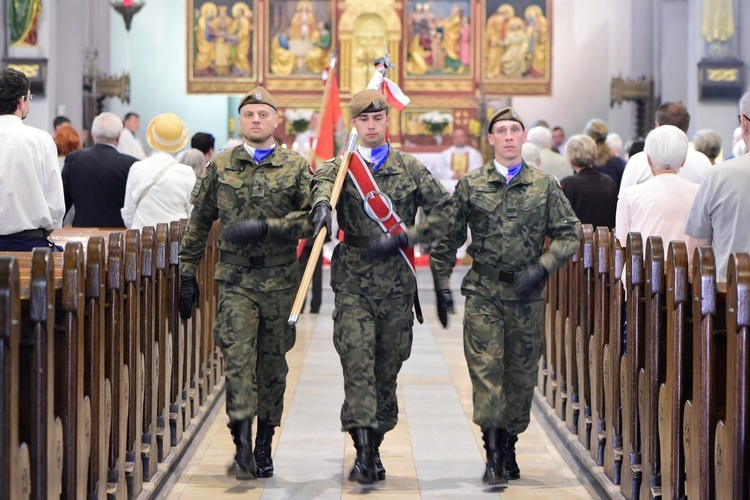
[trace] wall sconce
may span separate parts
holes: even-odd
[[[116,11],[122,15],[125,23],[126,30],[130,31],[131,24],[133,16],[145,5],[141,2],[134,2],[131,0],[112,1],[111,4]]]

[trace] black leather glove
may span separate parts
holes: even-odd
[[[247,219],[228,225],[223,232],[225,241],[234,244],[248,244],[262,239],[268,234],[268,223],[266,219]]]
[[[323,227],[326,227],[329,237],[331,233],[331,214],[332,208],[329,202],[324,200],[317,203],[312,211],[312,224],[314,229],[313,238],[316,238],[318,234]]]
[[[193,306],[199,307],[200,292],[197,281],[194,276],[181,275],[180,278],[180,287],[179,291],[180,295],[179,304],[179,311],[181,319],[186,320],[190,319],[192,315],[192,310]]]
[[[406,234],[402,232],[397,234],[387,234],[372,240],[364,255],[365,259],[369,261],[373,261],[377,259],[384,259],[393,255],[397,254],[400,248],[408,246],[408,238]]]
[[[547,276],[547,272],[540,262],[536,262],[528,267],[524,270],[516,275],[513,285],[515,291],[519,298],[524,299],[528,298],[530,294],[542,284]]]
[[[451,291],[448,288],[443,290],[436,290],[437,311],[440,322],[445,329],[448,325],[448,314],[454,314],[454,304]]]

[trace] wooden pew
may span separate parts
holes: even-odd
[[[565,354],[565,377],[567,393],[565,416],[566,427],[574,434],[578,434],[578,421],[580,413],[580,406],[577,352],[577,345],[576,338],[578,334],[580,319],[581,288],[582,280],[583,230],[581,224],[577,222],[576,229],[580,243],[576,253],[569,262],[567,268],[567,288],[565,292],[568,298],[564,332]]]
[[[29,450],[28,446],[19,442],[19,366],[21,314],[21,300],[18,262],[14,257],[0,256],[0,334],[1,338],[0,347],[0,498],[29,498],[31,491],[31,477]]]
[[[578,437],[585,449],[590,449],[590,439],[593,419],[592,414],[592,404],[593,392],[591,382],[591,363],[592,359],[591,350],[594,325],[595,277],[595,253],[593,229],[591,225],[584,225],[582,230],[583,236],[583,256],[581,284],[582,295],[580,305],[580,325],[577,331],[577,340],[576,355],[578,370],[579,392],[579,404],[583,411],[583,418],[579,418]]]
[[[686,493],[691,498],[710,498],[715,488],[713,458],[715,430],[719,415],[723,413],[725,405],[725,391],[719,389],[726,385],[726,297],[717,293],[714,255],[711,247],[702,247],[695,250],[692,285],[693,298],[692,311],[693,322],[692,339],[692,398],[685,403],[684,412],[683,442],[685,458],[686,482]]]
[[[607,429],[608,443],[605,449],[605,473],[615,485],[620,485],[623,457],[621,408],[621,388],[622,348],[624,341],[622,329],[622,314],[624,303],[624,290],[622,281],[625,259],[625,250],[611,231],[608,248],[609,295],[608,299],[609,307],[608,342],[604,349],[604,371],[606,414],[605,424]]]
[[[643,395],[639,392],[638,383],[640,374],[644,367],[644,272],[643,243],[640,233],[629,233],[626,245],[625,259],[627,263],[625,285],[627,292],[626,312],[627,320],[627,344],[625,353],[622,357],[621,378],[622,426],[623,465],[620,491],[626,499],[638,499],[642,476],[642,460],[640,443],[642,426],[638,413],[640,399]]]
[[[30,262],[19,261],[19,267],[25,267],[30,273],[26,293],[22,293],[22,316],[30,319],[22,322],[20,348],[20,368],[18,379],[24,386],[19,395],[20,427],[19,439],[29,445],[31,484],[31,497],[38,499],[44,499],[59,495],[62,481],[62,458],[63,432],[62,421],[54,414],[54,372],[53,353],[54,349],[55,263],[50,250],[40,248],[22,257],[31,257]]]
[[[156,438],[159,379],[159,369],[158,344],[155,335],[156,307],[155,302],[155,271],[156,263],[155,240],[155,229],[149,226],[142,229],[141,238],[142,249],[141,254],[140,323],[140,344],[144,365],[144,380],[142,442],[141,450],[143,481],[149,481],[157,471],[158,463],[158,448]]]
[[[91,446],[91,458],[89,463],[88,498],[105,498],[107,491],[107,467],[110,444],[110,428],[112,404],[112,396],[110,383],[105,377],[105,316],[106,280],[105,239],[101,236],[91,236],[87,243],[85,322],[84,327],[84,394],[91,401],[92,415]]]
[[[140,234],[139,230],[128,230],[125,234],[125,260],[124,273],[125,285],[123,305],[124,309],[123,344],[124,363],[128,368],[128,389],[129,413],[127,419],[126,477],[128,488],[128,497],[133,498],[137,497],[143,488],[143,477],[141,448],[143,419],[144,379],[144,362],[140,342],[140,305],[141,263]]]
[[[544,359],[546,366],[544,373],[545,378],[544,385],[545,396],[548,404],[554,408],[555,405],[556,393],[559,389],[558,384],[558,377],[556,363],[557,356],[556,351],[557,344],[556,339],[556,317],[558,304],[557,271],[549,277],[546,286],[546,295],[547,299],[544,308],[544,352],[545,350]]]
[[[645,500],[661,496],[661,446],[658,429],[659,421],[659,393],[661,386],[665,381],[666,365],[666,283],[665,258],[662,238],[652,236],[647,239],[644,272],[644,336],[645,340],[644,357],[644,368],[639,372],[638,387],[638,411],[640,440],[642,477],[649,482],[640,488],[640,498]]]
[[[183,390],[185,366],[186,346],[185,332],[181,328],[178,308],[179,300],[179,221],[172,221],[169,227],[167,280],[167,326],[172,338],[172,350],[173,358],[171,379],[169,424],[172,431],[172,446],[176,446],[181,441],[184,429],[182,396]]]
[[[661,453],[662,498],[680,498],[684,497],[685,463],[683,443],[683,407],[690,391],[690,378],[691,353],[690,304],[691,299],[688,284],[688,263],[687,250],[684,242],[670,242],[667,258],[667,274],[666,287],[667,291],[666,344],[667,354],[665,380],[659,391],[659,424],[658,429]]]
[[[63,327],[55,330],[55,395],[54,400],[55,412],[62,419],[64,436],[63,447],[63,464],[62,495],[66,498],[83,498],[87,495],[88,467],[90,457],[91,427],[91,401],[84,397],[83,383],[84,345],[84,314],[85,280],[83,249],[81,242],[67,242],[64,252],[62,293]]]
[[[604,352],[608,343],[609,319],[609,241],[610,235],[606,227],[597,227],[596,231],[595,246],[595,260],[594,317],[594,327],[590,341],[589,350],[592,402],[592,421],[595,425],[596,431],[596,443],[590,443],[590,455],[599,466],[603,466],[608,477],[612,478],[614,466],[609,467],[604,462],[605,449],[607,444],[606,411],[604,392],[605,379]]]
[[[565,332],[566,318],[568,311],[568,296],[567,291],[569,279],[570,260],[556,271],[557,302],[554,311],[554,332],[555,354],[555,396],[554,403],[555,413],[558,419],[562,421],[566,420],[566,410],[568,395],[568,382],[566,371],[568,361],[566,357],[565,344]]]
[[[163,462],[169,454],[173,441],[170,426],[170,400],[172,365],[172,354],[173,342],[168,326],[168,302],[170,298],[168,294],[168,225],[164,223],[159,223],[156,228],[155,250],[156,258],[154,285],[155,301],[156,306],[155,315],[155,333],[158,343],[158,368],[159,380],[157,414],[157,431],[158,461]]]
[[[125,281],[125,246],[123,233],[114,232],[109,234],[108,251],[107,296],[106,322],[105,373],[110,382],[112,393],[111,443],[108,464],[108,482],[107,493],[109,498],[122,499],[127,498],[126,474],[125,470],[127,442],[127,427],[130,403],[129,398],[129,375],[128,368],[124,363],[124,330],[125,326],[124,309]]]
[[[715,467],[715,490],[711,492],[719,499],[728,498],[750,498],[750,476],[748,472],[750,465],[750,256],[746,253],[737,253],[730,256],[728,267],[726,296],[727,310],[727,350],[729,354],[726,366],[726,414],[716,426],[714,463]]]

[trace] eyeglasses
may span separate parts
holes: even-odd
[[[25,96],[23,96],[25,100],[30,101],[32,101],[34,97],[33,94],[29,94]]]
[[[743,116],[748,122],[750,122],[750,118],[746,115],[742,114],[740,114],[737,116],[739,124],[742,125],[742,120]]]

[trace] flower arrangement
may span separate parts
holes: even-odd
[[[423,123],[432,135],[439,135],[443,133],[447,125],[453,122],[452,114],[448,113],[443,113],[436,111],[432,111],[423,114],[419,117],[419,121]]]
[[[299,133],[306,131],[310,123],[314,110],[299,108],[297,109],[286,109],[284,112],[284,118],[294,132]]]

